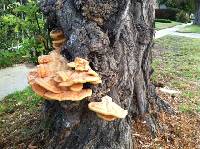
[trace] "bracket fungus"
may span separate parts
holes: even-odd
[[[53,39],[52,43],[55,50],[49,53],[49,55],[43,55],[38,58],[39,65],[37,66],[35,70],[31,71],[28,76],[28,81],[34,92],[39,95],[47,99],[52,100],[57,100],[62,101],[67,100],[76,101],[84,99],[84,98],[92,95],[92,90],[88,88],[87,89],[83,88],[83,84],[86,83],[97,84],[101,83],[101,79],[97,73],[91,69],[87,60],[77,57],[74,62],[68,63],[66,59],[60,54],[61,47],[65,40],[63,32],[58,30],[54,30],[50,32],[51,39]]]
[[[79,58],[75,58],[75,61],[73,62],[68,63],[68,66],[72,68],[75,68],[75,70],[80,71],[88,71],[90,69],[89,62],[87,60]]]
[[[84,59],[77,57],[75,58],[74,62],[70,62],[68,63],[66,59],[60,54],[61,47],[65,40],[64,35],[61,31],[53,30],[50,34],[53,40],[52,42],[55,50],[49,53],[49,55],[43,55],[38,58],[39,65],[37,66],[35,70],[31,71],[28,76],[28,81],[34,92],[40,96],[41,96],[48,100],[54,100],[63,101],[67,100],[74,101],[78,101],[83,99],[92,95],[92,90],[89,88],[84,88],[84,83],[90,83],[95,85],[96,84],[102,83],[101,79],[97,73],[93,70],[91,68],[88,61]],[[112,98],[108,96],[103,97],[101,102],[92,102],[88,104],[88,108],[96,113],[98,117],[107,121],[112,121],[118,118],[125,118],[128,112],[112,101]]]
[[[92,111],[96,112],[97,116],[102,119],[108,121],[112,121],[118,118],[125,118],[128,113],[128,111],[123,109],[118,105],[112,101],[112,98],[108,96],[105,96],[103,97],[101,102],[92,102],[88,104],[88,108]]]
[[[69,66],[67,62],[61,55],[54,51],[53,51],[48,55],[47,55],[39,57],[39,63],[42,63],[37,66],[37,69],[29,73],[28,77],[28,81],[32,88],[34,92],[43,97],[52,100],[57,100],[61,101],[66,100],[76,101],[84,99],[84,98],[92,95],[92,90],[90,89],[84,89],[82,84],[87,83],[96,84],[101,83],[101,80],[97,73],[90,68],[89,63],[88,61],[80,58],[76,58],[75,62],[71,63],[76,63],[80,64],[75,66],[77,67],[78,65],[78,70],[76,69],[74,70],[70,67]],[[80,62],[85,62],[83,63]]]
[[[53,30],[50,32],[50,36],[52,39],[52,44],[54,45],[52,45],[54,49],[58,52],[60,52],[61,48],[61,47],[64,43],[66,40],[62,31],[60,30],[59,30],[55,29],[57,30]]]

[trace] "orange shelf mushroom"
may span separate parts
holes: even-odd
[[[75,84],[73,84],[73,85],[69,87],[71,91],[79,92],[80,91],[83,89],[83,84],[79,83]]]
[[[97,116],[102,119],[106,121],[113,121],[117,119],[118,118],[111,115],[105,115],[98,113],[96,113]]]
[[[47,91],[47,90],[35,83],[31,85],[33,91],[38,95],[44,97],[44,95]]]
[[[72,62],[68,63],[68,66],[74,68],[76,69],[74,70],[81,71],[88,71],[90,69],[89,62],[87,60],[83,59],[77,57],[77,59],[76,57],[74,62]]]
[[[106,97],[103,97],[101,102],[92,102],[88,104],[88,108],[92,111],[96,112],[97,116],[102,119],[108,121],[112,121],[118,118],[125,118],[128,113],[128,111],[123,109],[118,105],[116,103],[112,102],[112,98],[108,96],[104,96]]]
[[[28,81],[34,92],[40,96],[50,100],[57,100],[62,101],[66,100],[77,101],[81,100],[92,95],[92,90],[90,89],[85,89],[83,88],[83,84],[88,82],[92,84],[96,84],[101,83],[101,79],[97,73],[90,68],[89,63],[88,61],[81,58],[77,58],[76,57],[75,62],[70,62],[75,64],[75,68],[79,68],[77,69],[72,69],[66,59],[59,54],[58,52],[54,51],[53,51],[48,55],[44,55],[39,57],[38,60],[39,64],[36,69],[29,73],[28,77]]]
[[[66,74],[68,78],[67,80],[60,83],[58,84],[61,86],[71,86],[71,84],[84,83],[90,82],[92,84],[95,82],[100,82],[101,84],[101,80],[99,76],[95,76],[90,74],[91,73],[85,72],[79,72],[72,70],[70,71],[68,72],[70,73],[66,73]],[[68,74],[71,73],[70,75]]]
[[[64,57],[63,57],[58,53],[55,51],[51,51],[49,55],[43,55],[39,57],[38,58],[39,65],[37,67],[37,71],[39,76],[43,78],[51,75],[58,71],[64,70],[70,68],[67,66],[67,62]]]
[[[28,81],[34,92],[40,96],[41,96],[48,100],[52,100],[65,101],[65,100],[76,101],[83,100],[83,99],[92,95],[92,89],[84,89],[84,83],[90,83],[95,85],[96,84],[102,83],[101,79],[97,73],[93,70],[91,68],[88,61],[79,57],[75,58],[74,62],[68,63],[66,59],[60,54],[61,47],[66,40],[62,31],[58,30],[54,30],[50,32],[50,37],[54,40],[52,42],[55,50],[49,53],[49,55],[43,55],[38,58],[39,65],[37,66],[35,70],[31,71],[28,76]],[[112,97],[106,96],[102,98],[102,102],[92,102],[88,104],[89,109],[95,112],[99,118],[103,119],[107,121],[112,121],[118,118],[125,118],[128,112],[112,101]]]
[[[45,96],[46,98],[56,100],[54,99],[61,101],[69,100],[74,101],[78,101],[83,99],[92,95],[92,90],[90,89],[83,89],[80,91],[70,91],[72,90],[65,91],[61,92],[63,93],[58,94],[51,92],[47,92],[44,94],[44,98]]]
[[[52,45],[54,49],[58,52],[60,52],[62,46],[66,40],[62,31],[60,30],[53,30],[50,32],[50,36],[52,39],[52,44],[54,45]]]
[[[61,93],[62,92],[60,88],[56,85],[56,82],[52,80],[53,79],[46,77],[48,78],[36,78],[35,81],[36,84],[44,88],[45,89],[54,93]]]

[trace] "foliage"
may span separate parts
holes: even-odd
[[[29,59],[28,58],[23,56],[23,52],[22,52],[19,50],[15,51],[17,52],[6,50],[4,51],[0,51],[0,68],[3,68],[11,66],[14,64],[17,64],[25,62]]]
[[[164,4],[168,6],[168,7],[177,8],[186,12],[189,14],[194,13],[195,11],[195,6],[196,0],[157,0],[158,4],[161,5],[159,4]]]
[[[168,6],[174,6],[176,2],[176,0],[157,0],[158,4],[161,5],[159,4],[164,4]]]
[[[176,14],[176,20],[179,22],[186,23],[190,22],[190,19],[189,15],[185,12],[184,11],[180,11],[180,12]]]
[[[174,8],[169,8],[167,9],[156,9],[155,14],[157,19],[166,19],[176,21],[176,14],[181,10]]]
[[[47,31],[45,27],[45,21],[42,14],[39,9],[37,2],[37,0],[32,0],[24,1],[23,3],[19,3],[19,2],[15,0],[9,1],[3,1],[3,3],[4,11],[0,12],[1,13],[0,22],[0,32],[2,35],[0,38],[0,51],[4,52],[9,49],[13,47],[20,47],[20,49],[14,50],[16,53],[16,58],[23,50],[23,55],[20,56],[25,56],[29,58],[30,61],[35,62],[38,56],[46,52],[48,52],[48,40]],[[10,53],[14,54],[14,51]],[[19,61],[14,61],[17,62]]]
[[[167,23],[171,23],[173,21],[166,19],[155,19],[155,22]]]

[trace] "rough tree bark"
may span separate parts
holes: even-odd
[[[196,0],[195,4],[196,10],[194,22],[194,24],[200,25],[200,0]]]
[[[59,28],[63,30],[65,35],[68,40],[64,45],[62,49],[62,53],[70,62],[76,57],[81,57],[89,60],[92,68],[99,73],[103,81],[101,85],[95,86],[85,85],[86,88],[89,87],[93,89],[93,96],[80,102],[70,102],[46,101],[45,106],[44,113],[50,127],[50,139],[47,145],[50,148],[85,149],[130,149],[134,148],[131,135],[132,121],[138,117],[144,117],[151,127],[153,132],[155,129],[154,120],[148,114],[151,103],[156,102],[165,108],[169,108],[157,97],[154,91],[153,85],[150,84],[150,78],[152,71],[150,66],[151,60],[151,49],[153,41],[154,31],[153,27],[154,17],[154,0],[43,0],[40,5],[44,13],[47,17],[47,21],[49,29]],[[88,110],[87,106],[90,101],[100,101],[101,97],[106,95],[111,96],[115,103],[119,104],[123,108],[128,110],[129,114],[125,119],[121,119],[110,122],[103,121],[97,117],[95,113]]]

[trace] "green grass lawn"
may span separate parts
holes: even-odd
[[[200,112],[200,39],[196,39],[174,36],[166,36],[155,41],[158,46],[160,47],[161,55],[155,57],[153,62],[153,66],[155,70],[153,77],[153,81],[158,81],[163,82],[163,84],[171,88],[181,90],[180,100],[181,104],[179,106],[180,111],[193,111]],[[158,52],[155,48],[154,52],[156,53]]]
[[[25,89],[25,90],[8,95],[3,101],[0,101],[0,148],[29,148],[26,146],[32,141],[38,137],[42,128],[41,123],[40,112],[41,114],[41,105],[43,101],[43,100],[32,91],[30,87],[29,87]],[[24,144],[23,147],[17,144],[22,144],[23,142],[27,142],[28,144]]]
[[[11,94],[5,97],[3,101],[0,101],[0,115],[11,112],[14,110],[22,108],[22,109],[24,108],[29,111],[32,110],[34,111],[38,106],[41,102],[41,97],[37,96],[32,90],[30,87],[27,87],[26,89],[22,91],[18,91]]]
[[[171,21],[171,23],[167,23],[155,22],[155,29],[158,30],[164,29],[167,28],[173,27],[177,25],[178,25],[182,24],[179,22]]]
[[[184,28],[179,30],[178,32],[187,33],[200,33],[200,25],[189,25],[191,26],[187,26]]]

